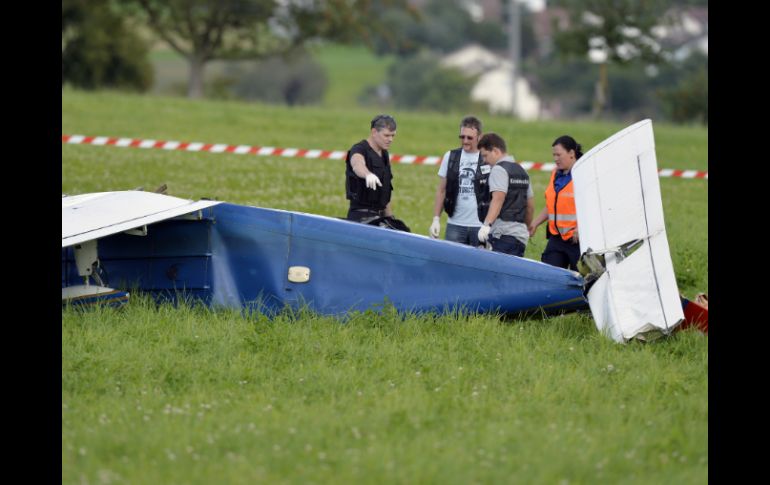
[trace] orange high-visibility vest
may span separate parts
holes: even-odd
[[[560,234],[563,240],[568,241],[572,237],[577,226],[576,208],[574,198],[574,186],[572,180],[557,193],[554,187],[554,182],[557,169],[552,172],[549,184],[547,186],[545,192],[546,205],[548,213],[548,230],[551,235]]]

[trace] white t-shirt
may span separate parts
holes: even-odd
[[[479,227],[483,224],[478,218],[476,197],[473,182],[479,158],[479,152],[467,152],[463,149],[461,153],[459,167],[459,188],[453,216],[449,217],[447,222],[451,224],[461,226]],[[439,177],[447,177],[448,163],[450,151],[447,151],[442,160],[438,173]]]

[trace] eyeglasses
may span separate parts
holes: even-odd
[[[464,140],[470,140],[474,139],[474,136],[464,135],[459,135],[458,138]]]

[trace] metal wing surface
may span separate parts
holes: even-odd
[[[658,333],[668,334],[683,320],[683,314],[666,235],[651,120],[643,120],[617,133],[593,148],[577,161],[572,170],[574,183],[581,253],[591,252],[603,255],[606,262],[606,270],[596,281],[588,292],[588,302],[598,329],[620,343],[635,337],[640,338]],[[641,241],[633,251],[624,252],[622,248],[632,241]]]
[[[145,191],[114,191],[62,197],[62,248],[111,235],[190,213],[219,204],[221,201],[194,201]]]

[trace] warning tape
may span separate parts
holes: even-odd
[[[214,144],[197,142],[186,142],[95,136],[73,135],[62,135],[62,143],[72,144],[101,145],[122,147],[149,148],[168,150],[180,150],[192,152],[229,153],[234,154],[272,156],[330,159],[341,160],[346,157],[347,151],[332,151],[313,149],[266,147],[243,145]],[[422,165],[438,165],[443,157],[433,156],[400,155],[394,154],[389,156],[392,163]],[[708,179],[708,171],[668,169],[659,169],[659,177],[672,177]],[[534,170],[550,172],[555,169],[555,164],[528,161],[524,161],[520,163],[525,170]]]

